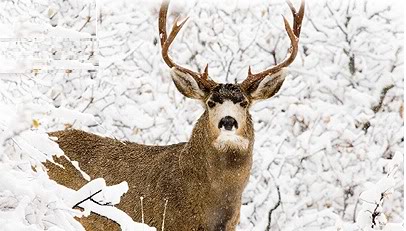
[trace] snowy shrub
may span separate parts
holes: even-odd
[[[390,161],[384,166],[387,170],[387,175],[380,179],[378,182],[367,187],[367,190],[361,193],[359,200],[361,200],[361,209],[358,215],[357,219],[357,223],[359,227],[363,230],[399,230],[399,231],[404,230],[404,225],[401,223],[389,223],[386,216],[384,212],[383,206],[384,200],[392,196],[396,186],[402,184],[403,179],[395,179],[395,173],[398,171],[399,167],[403,161],[402,154],[397,152],[391,161]]]
[[[402,1],[353,0],[347,1],[308,0],[306,4],[306,11],[299,45],[300,51],[279,93],[273,99],[258,103],[252,109],[255,131],[254,163],[250,180],[243,197],[239,230],[403,230],[404,193],[403,188],[403,112],[404,82],[403,78],[404,30]],[[169,70],[161,58],[157,22],[160,1],[137,0],[97,1],[8,0],[0,2],[0,28],[4,33],[0,42],[0,73],[24,73],[0,75],[0,215],[0,227],[10,230],[17,228],[32,230],[51,229],[80,230],[81,226],[73,217],[88,214],[71,208],[84,194],[95,193],[92,184],[105,189],[102,179],[85,186],[87,193],[77,194],[49,180],[40,162],[64,153],[47,136],[46,132],[72,127],[103,135],[145,144],[169,144],[186,141],[202,109],[197,103],[180,95],[170,79]],[[284,1],[238,1],[226,0],[215,3],[211,1],[172,1],[169,11],[169,24],[177,14],[191,17],[171,47],[171,53],[176,61],[200,72],[208,62],[210,76],[218,82],[240,82],[246,77],[249,65],[257,72],[281,61],[286,55],[289,41],[283,26],[282,14],[290,18],[289,9]],[[114,194],[115,203],[125,191],[125,185],[118,185]],[[119,212],[107,213],[119,216]]]
[[[104,206],[119,204],[121,195],[127,192],[128,186],[126,182],[112,186],[106,186],[104,179],[94,179],[77,191],[65,187],[50,180],[42,163],[47,160],[53,162],[52,155],[62,156],[63,152],[56,143],[52,141],[41,127],[39,120],[34,118],[41,118],[42,123],[53,120],[88,123],[94,121],[93,116],[61,108],[56,108],[47,103],[31,104],[26,101],[15,107],[0,102],[1,113],[0,118],[0,169],[0,224],[1,230],[84,230],[80,223],[73,218],[89,215],[92,211],[107,217],[117,222],[123,230],[153,230],[142,224],[136,224],[127,214],[112,206]],[[82,207],[84,211],[75,210],[76,207]],[[0,89],[5,89],[5,85],[0,84]],[[3,96],[10,96],[4,91]],[[32,94],[37,89],[32,89]]]
[[[77,191],[64,187],[49,179],[43,162],[48,161],[53,162],[52,155],[63,156],[63,152],[47,133],[48,128],[56,126],[61,128],[73,125],[87,127],[98,123],[93,115],[67,108],[52,99],[59,93],[51,88],[57,79],[69,76],[75,78],[94,75],[94,67],[97,63],[94,44],[95,38],[95,1],[87,1],[82,3],[75,1],[4,1],[0,3],[0,27],[2,31],[0,45],[1,52],[0,83],[0,229],[5,231],[24,230],[85,230],[75,218],[89,215],[92,211],[116,221],[123,230],[156,230],[143,224],[136,223],[126,214],[115,207],[120,201],[121,196],[129,190],[126,182],[107,187],[103,179],[94,179]],[[83,212],[75,208],[82,208]]]

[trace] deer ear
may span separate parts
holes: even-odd
[[[271,74],[266,77],[259,82],[254,85],[254,87],[251,87],[251,92],[247,92],[251,97],[252,100],[262,100],[270,98],[274,96],[280,89],[284,81],[285,77],[285,70],[283,69],[278,72],[273,74]],[[256,84],[257,87],[255,87]]]
[[[182,72],[175,68],[171,68],[171,74],[173,82],[174,82],[176,87],[179,91],[181,93],[186,97],[200,100],[204,99],[204,98],[206,94],[205,90],[201,88],[194,78],[190,75],[186,73]]]

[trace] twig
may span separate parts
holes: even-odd
[[[161,231],[164,231],[164,223],[165,219],[166,211],[168,201],[166,198],[165,203],[163,215],[163,217]]]
[[[97,201],[96,201],[92,198],[90,198],[91,201],[101,206],[113,206],[111,202],[107,202],[103,204]]]
[[[353,215],[353,221],[355,224],[356,220],[356,217],[358,205],[360,200],[358,199],[355,205]]]
[[[268,220],[269,220],[268,224],[266,228],[267,231],[271,230],[271,219],[273,211],[277,209],[280,206],[281,202],[281,197],[280,190],[278,185],[276,185],[277,190],[278,194],[278,200],[276,204],[274,206],[269,212],[268,216]]]
[[[86,200],[93,199],[91,198],[102,191],[103,190],[100,190],[92,194],[88,197],[80,201],[71,208],[74,208],[78,206],[82,203],[86,201]]]
[[[384,193],[381,193],[381,197],[378,203],[376,203],[376,206],[374,210],[371,215],[372,221],[371,229],[372,228],[374,228],[377,224],[376,218],[381,214],[378,210],[379,207],[383,205],[380,204],[383,203],[384,195]]]
[[[373,109],[374,113],[376,113],[381,109],[383,102],[384,99],[388,91],[394,87],[394,86],[392,83],[391,85],[384,87],[382,90],[379,103],[378,104],[378,105],[372,107],[372,111]]]
[[[86,21],[85,22],[79,30],[80,33],[84,28],[90,21],[91,20],[91,16],[87,16],[86,19]]]
[[[144,224],[144,218],[143,203],[143,198],[141,195],[140,199],[141,205],[141,210],[142,220],[142,224]]]

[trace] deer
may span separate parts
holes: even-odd
[[[49,137],[55,137],[56,141],[69,159],[79,162],[80,168],[92,178],[103,177],[108,184],[117,184],[123,181],[128,181],[129,189],[117,207],[125,212],[135,221],[142,221],[151,226],[168,231],[216,231],[235,230],[239,222],[242,196],[244,189],[248,182],[253,162],[254,128],[249,110],[254,102],[271,98],[280,90],[285,79],[287,67],[294,61],[299,49],[299,39],[304,12],[304,0],[297,11],[291,2],[287,1],[293,16],[293,28],[283,16],[285,29],[290,41],[290,47],[286,56],[279,64],[254,74],[248,67],[248,76],[240,83],[217,83],[208,75],[208,65],[199,73],[175,63],[169,54],[169,49],[188,18],[179,23],[177,18],[168,34],[166,29],[169,1],[163,0],[159,12],[158,29],[163,60],[170,69],[170,75],[178,91],[184,96],[201,102],[205,110],[195,124],[189,141],[163,146],[147,145],[113,139],[70,128],[63,130],[49,133]],[[58,165],[48,162],[46,164],[50,178],[61,184],[77,190],[87,182],[64,156],[53,158]],[[110,220],[95,213],[79,220],[87,230],[119,230],[119,226]],[[139,203],[142,196],[143,204]],[[162,216],[164,210],[166,215]]]

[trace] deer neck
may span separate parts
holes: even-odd
[[[207,196],[208,201],[202,201],[203,204],[210,204],[210,207],[215,209],[222,208],[240,207],[241,196],[249,178],[252,165],[252,152],[254,139],[252,125],[247,130],[249,141],[248,149],[242,150],[231,149],[225,150],[219,150],[215,148],[212,143],[215,138],[208,127],[209,123],[208,115],[204,113],[197,122],[193,130],[190,140],[185,146],[184,151],[180,153],[180,166],[186,181],[192,182],[187,187],[191,194],[195,194],[197,190],[195,184],[205,186],[197,189]],[[218,200],[216,195],[227,195]],[[205,211],[209,214],[213,214],[213,210]]]

